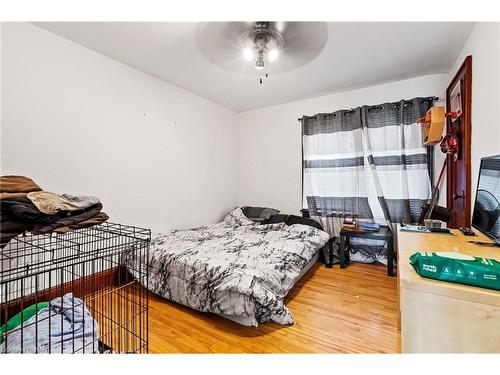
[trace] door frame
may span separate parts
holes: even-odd
[[[460,129],[460,136],[459,153],[465,164],[465,171],[457,171],[456,165],[451,155],[447,155],[447,207],[452,209],[455,198],[454,194],[462,195],[462,192],[455,192],[453,188],[457,173],[461,174],[465,173],[465,188],[463,201],[465,222],[463,224],[457,223],[456,211],[453,215],[450,221],[449,225],[452,229],[461,226],[470,227],[471,221],[471,140],[472,133],[471,126],[472,92],[472,56],[468,55],[465,59],[458,71],[446,89],[446,112],[450,113],[450,96],[451,92],[458,82],[463,80],[462,97],[462,111]],[[451,132],[453,125],[451,117],[447,116],[447,133]]]

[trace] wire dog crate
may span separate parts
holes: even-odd
[[[111,223],[105,223],[100,225],[68,232],[64,234],[22,235],[10,241],[0,252],[0,353],[148,353],[148,254],[151,238],[151,230]]]

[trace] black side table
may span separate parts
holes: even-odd
[[[386,241],[388,243],[387,256],[387,272],[388,276],[394,276],[394,247],[392,230],[385,226],[381,226],[379,231],[375,232],[366,231],[364,232],[354,231],[342,228],[340,232],[340,247],[339,252],[340,264],[340,268],[346,268],[350,261],[350,238],[360,238]]]

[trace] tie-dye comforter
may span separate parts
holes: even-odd
[[[328,234],[315,228],[304,225],[295,225],[287,226],[283,223],[267,225],[236,225],[225,222],[187,230],[180,230],[154,236],[149,256],[149,289],[159,295],[200,311],[253,318],[255,326],[259,322],[274,321],[281,324],[293,324],[292,315],[284,304],[283,299],[296,282],[302,269],[328,240]]]

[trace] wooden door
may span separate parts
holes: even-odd
[[[472,79],[472,56],[467,56],[464,62],[446,90],[446,100],[447,112],[452,111],[453,107],[451,104],[451,94],[456,92],[458,87],[460,91],[461,114],[455,120],[447,115],[447,134],[455,132],[459,140],[459,147],[456,161],[451,155],[447,155],[447,207],[453,210],[454,213],[449,224],[449,228],[470,227],[471,219],[471,115]]]

